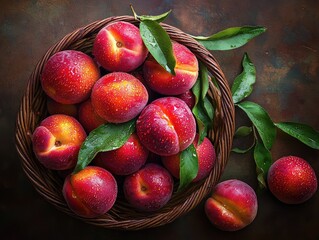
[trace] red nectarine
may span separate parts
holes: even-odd
[[[285,203],[290,204],[297,204],[305,202],[313,196],[317,190],[317,178],[315,173],[313,169],[309,163],[303,159],[295,156],[287,156],[279,159],[273,163],[269,169],[268,174],[267,180],[269,189],[276,198]]]
[[[79,103],[85,100],[90,96],[91,90],[94,84],[100,77],[100,73],[98,67],[91,57],[82,52],[74,50],[65,50],[56,53],[48,60],[44,67],[41,77],[41,84],[44,91],[49,97],[58,102],[64,104],[74,104]]]

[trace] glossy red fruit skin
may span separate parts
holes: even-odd
[[[142,40],[138,27],[130,23],[122,21],[118,21],[107,25],[99,31],[95,39],[93,46],[93,54],[96,60],[102,67],[111,72],[129,72],[134,70],[140,66],[144,61],[148,55],[148,51]]]
[[[55,114],[49,116],[41,121],[40,125],[36,128],[32,135],[32,141],[33,151],[40,163],[49,169],[56,170],[63,170],[72,169],[76,164],[79,151],[82,144],[87,136],[85,131],[80,123],[73,117],[67,115],[61,114]]]
[[[198,61],[195,55],[185,46],[176,42],[172,42],[173,53],[176,61],[175,72],[174,76],[165,69],[150,55],[148,56],[143,65],[143,74],[146,82],[149,87],[155,91],[161,94],[169,96],[170,95],[178,95],[183,93],[191,89],[197,80],[199,67],[198,66]]]
[[[226,231],[237,231],[246,227],[253,222],[257,215],[258,207],[258,203],[256,194],[254,190],[246,183],[240,180],[235,179],[231,179],[218,183],[213,190],[211,195],[206,201],[204,206],[206,215],[210,222],[216,227],[221,230]]]
[[[117,183],[115,179],[111,173],[104,169],[99,167],[93,166],[89,166],[75,174],[71,174],[67,176],[64,182],[62,193],[69,207],[73,212],[79,216],[87,218],[92,218],[100,216],[104,214],[112,208],[117,198],[118,188]]]
[[[148,101],[148,93],[144,85],[136,78],[132,75],[127,73],[121,72],[113,72],[103,76],[97,81],[93,87],[91,95],[91,102],[95,112],[102,118],[107,122],[116,123],[121,123],[129,121],[138,116],[143,109],[146,105]]]
[[[310,199],[314,195],[317,190],[317,178],[315,172],[309,163],[303,159],[299,157],[293,156],[286,156],[279,159],[272,164],[268,172],[267,181],[269,189],[276,198],[282,202],[288,204],[299,204],[304,202]]]
[[[195,105],[195,96],[192,91],[191,89],[181,94],[176,96],[177,97],[181,99],[187,104],[190,109],[192,109]]]
[[[93,86],[100,77],[100,72],[97,65],[90,56],[80,51],[72,50],[65,50],[56,53],[48,60],[41,75],[41,82],[42,88],[47,95],[55,101],[62,104],[77,104],[89,98]]]
[[[92,105],[91,100],[92,99],[88,99],[80,104],[79,106],[78,113],[78,119],[81,124],[88,134],[93,130],[102,125],[103,124],[107,123],[107,121],[100,117],[95,111]]]
[[[173,178],[166,169],[159,165],[154,163],[148,163],[142,168],[138,171],[130,175],[125,178],[123,188],[125,197],[130,204],[135,208],[141,211],[146,212],[150,212],[158,210],[165,206],[172,196],[174,184]]]
[[[197,133],[193,142],[194,146],[195,147],[198,159],[198,171],[197,175],[193,180],[192,182],[196,182],[201,180],[208,176],[214,165],[215,164],[216,156],[215,150],[213,145],[208,138],[205,137],[199,146],[198,143],[199,136]],[[178,153],[178,154],[170,156],[165,156],[161,157],[162,162],[163,164],[175,178],[179,179],[180,177],[180,153]]]
[[[95,165],[102,167],[106,169],[115,175],[120,175],[122,176],[131,174],[139,170],[145,163],[148,157],[149,151],[143,146],[135,133],[133,133],[129,138],[125,144],[121,147],[115,150],[104,152],[100,152],[95,159],[94,162]]]
[[[136,128],[137,134],[143,145],[151,151],[161,156],[166,156],[173,155],[187,148],[194,140],[196,133],[196,124],[195,119],[191,111],[184,101],[175,97],[163,97],[153,101],[145,107],[139,116],[136,123]]]

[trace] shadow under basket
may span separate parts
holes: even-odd
[[[31,75],[17,116],[15,137],[16,139],[16,147],[22,162],[22,166],[25,173],[39,194],[58,209],[74,217],[94,225],[112,229],[135,230],[156,227],[169,223],[193,209],[208,195],[219,180],[227,163],[232,143],[234,131],[234,106],[231,93],[226,79],[219,65],[211,53],[187,34],[176,28],[166,24],[161,24],[167,32],[172,40],[176,41],[188,47],[207,68],[216,81],[215,85],[210,81],[208,93],[208,97],[213,105],[215,110],[215,114],[213,122],[213,128],[208,134],[208,138],[211,140],[215,147],[217,157],[215,166],[207,178],[197,183],[193,183],[183,191],[176,193],[177,183],[171,200],[161,209],[157,211],[149,213],[145,213],[136,211],[125,201],[124,197],[120,195],[112,209],[102,216],[95,218],[82,218],[74,214],[68,207],[63,197],[62,192],[63,180],[59,174],[55,171],[49,170],[40,164],[33,153],[32,146],[31,136],[34,130],[43,119],[47,116],[46,103],[46,96],[41,87],[40,80],[41,73],[45,64],[52,55],[59,51],[70,49],[79,50],[91,55],[92,46],[95,37],[99,30],[109,23],[120,21],[126,21],[138,26],[139,22],[130,16],[120,16],[107,18],[103,20],[94,22],[84,27],[78,29],[67,35],[49,49],[38,63]]]

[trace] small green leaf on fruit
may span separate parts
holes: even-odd
[[[272,157],[270,151],[267,149],[265,147],[262,142],[257,141],[254,150],[254,157],[256,165],[257,178],[259,185],[260,189],[267,188],[266,180],[268,172],[269,169],[272,163]]]
[[[90,132],[86,139],[83,143],[79,152],[78,159],[76,166],[73,172],[74,174],[85,168],[93,160],[97,153],[107,151],[114,150],[119,148],[125,144],[129,137],[135,130],[135,119],[127,122],[118,124],[109,123],[102,125]]]
[[[229,50],[241,47],[250,41],[250,40],[266,31],[266,28],[261,26],[243,26],[241,27],[235,27],[229,28],[207,37],[203,36],[193,36],[194,40],[195,39],[205,47],[209,50]]]
[[[263,143],[266,148],[266,149],[270,150],[275,140],[276,136],[276,128],[274,124],[265,109],[263,108],[259,105],[255,103],[247,101],[239,103],[236,105],[243,110],[247,115],[253,124],[256,128]]]
[[[234,103],[237,103],[241,101],[245,98],[250,95],[253,89],[253,84],[255,83],[256,79],[256,71],[255,67],[249,58],[248,54],[246,53],[245,53],[243,58],[242,63],[243,70],[241,74],[236,77],[232,86],[231,90]]]
[[[178,189],[178,191],[182,191],[183,190],[196,178],[198,171],[198,158],[195,146],[192,143],[191,145],[180,153],[180,181]]]
[[[165,20],[170,13],[172,11],[170,10],[162,14],[158,15],[137,15],[137,14],[133,8],[132,4],[131,7],[130,5],[132,11],[134,15],[134,18],[137,20],[142,21],[146,20],[150,20],[158,22],[161,22]]]
[[[145,45],[148,49],[150,53],[154,58],[165,70],[174,75],[176,74],[174,70],[176,63],[176,61],[174,56],[172,47],[172,43],[169,36],[159,23],[155,21],[151,20],[145,20],[139,23],[140,33],[143,41]]]
[[[275,123],[275,126],[282,130],[284,132],[297,139],[306,145],[312,148],[319,150],[319,132],[315,130],[311,127],[305,124],[290,122],[282,122],[278,123]]]

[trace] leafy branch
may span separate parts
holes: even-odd
[[[248,101],[244,101],[252,92],[256,77],[256,72],[252,63],[249,59],[247,53],[245,53],[242,63],[243,71],[235,80],[232,86],[232,90],[233,100],[236,107],[244,111],[252,123],[252,127],[240,126],[236,132],[236,136],[242,137],[254,133],[254,137],[253,144],[247,149],[232,148],[232,151],[236,153],[246,153],[253,150],[253,155],[256,165],[257,178],[260,188],[266,188],[266,179],[269,168],[272,163],[271,149],[276,138],[277,129],[279,129],[310,147],[315,149],[319,149],[319,133],[311,127],[302,123],[288,122],[284,122],[276,123],[272,121],[265,109],[258,104]]]

